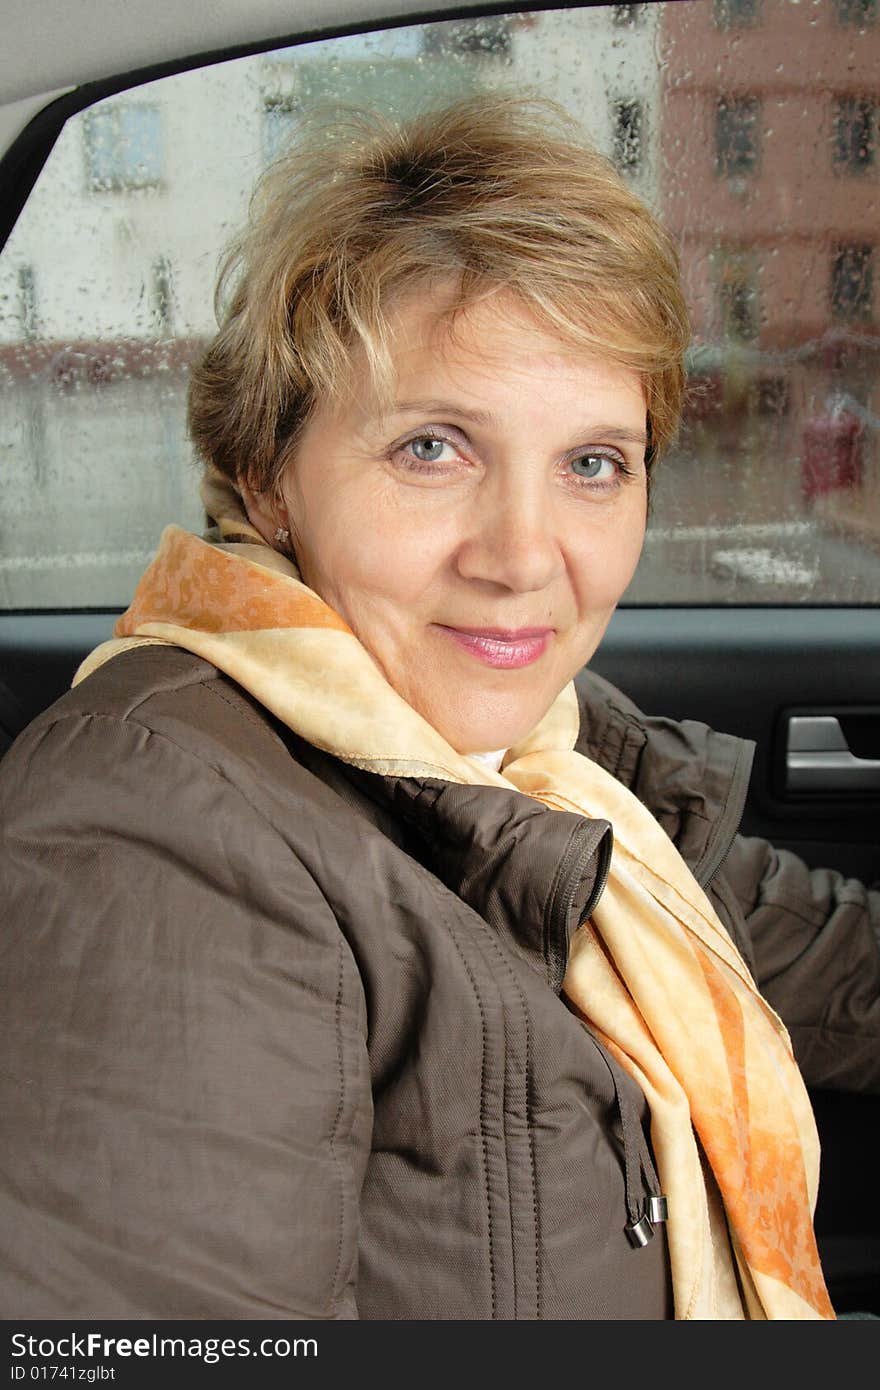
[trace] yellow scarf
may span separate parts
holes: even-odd
[[[567,686],[533,732],[509,751],[500,774],[456,752],[394,691],[344,621],[301,581],[293,564],[267,546],[246,520],[233,493],[215,484],[209,507],[219,523],[221,544],[212,544],[169,526],[129,608],[115,626],[116,638],[96,649],[77,672],[77,682],[119,651],[151,641],[181,646],[219,667],[306,741],[349,763],[375,772],[515,788],[548,806],[610,821],[615,833],[610,875],[596,911],[574,934],[563,990],[572,1008],[638,1082],[650,1103],[652,1145],[669,1211],[667,1230],[677,1319],[833,1318],[818,1258],[812,1222],[818,1184],[819,1148],[812,1110],[784,1026],[762,998],[711,905],[664,831],[633,794],[573,748],[580,728],[574,685]]]

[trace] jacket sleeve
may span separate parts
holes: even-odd
[[[794,853],[774,847],[762,839],[739,836],[725,862],[724,876],[744,916],[755,976],[764,996],[786,1024],[805,1081],[812,1087],[880,1093],[880,893],[828,869],[811,870]]]
[[[0,766],[0,900],[3,904],[0,1108],[5,1133],[0,1161],[0,1301],[4,1318],[355,1319],[359,1196],[369,1150],[372,1117],[363,990],[351,951],[318,884],[243,791],[195,754],[131,720],[76,714],[25,732]]]

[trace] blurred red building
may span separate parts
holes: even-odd
[[[716,0],[709,4],[666,3],[659,34],[664,70],[660,143],[662,216],[679,241],[694,326],[693,371],[706,383],[702,408],[791,417],[807,499],[838,487],[852,491],[872,468],[876,453],[880,351],[877,322],[880,293],[880,21],[878,0]],[[856,451],[849,458],[821,459],[836,435],[812,427],[815,420],[839,419],[839,449]],[[834,469],[842,467],[844,477],[835,484]]]

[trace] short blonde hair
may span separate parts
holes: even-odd
[[[459,289],[444,318],[500,287],[512,292],[540,325],[569,346],[637,370],[645,386],[650,464],[666,449],[677,428],[684,384],[684,356],[689,330],[675,247],[665,230],[607,160],[588,145],[573,120],[556,105],[540,99],[485,94],[423,115],[402,126],[366,113],[308,130],[264,176],[254,193],[248,225],[227,257],[218,286],[219,331],[191,375],[189,429],[200,455],[235,482],[242,477],[261,491],[275,487],[306,420],[320,402],[344,396],[355,361],[366,361],[375,391],[385,396],[392,382],[388,313],[407,293],[454,280]]]

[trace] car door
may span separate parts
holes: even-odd
[[[0,749],[66,688],[84,655],[109,635],[166,523],[202,528],[196,473],[185,430],[187,369],[213,328],[212,289],[221,251],[264,164],[282,151],[303,110],[319,102],[380,105],[394,116],[482,87],[535,87],[565,105],[664,219],[679,244],[694,326],[686,410],[678,443],[657,468],[644,560],[592,664],[650,713],[699,720],[754,741],[756,752],[743,829],[868,884],[877,881],[880,795],[880,411],[877,262],[880,29],[874,0],[822,0],[808,8],[770,0],[696,0],[493,13],[436,3],[415,22],[362,31],[383,7],[352,2],[322,9],[323,22],[354,30],[314,39],[315,20],[279,3],[273,30],[250,31],[244,2],[232,28],[219,30],[209,3],[186,7],[193,24],[146,47],[138,21],[156,16],[146,4],[127,5],[116,69],[107,65],[107,35],[82,32],[66,78],[54,53],[42,90],[5,86],[8,145],[0,169],[6,240],[0,259],[0,438],[4,475],[0,562]],[[814,1094],[825,1156],[817,1226],[837,1310],[880,1306],[880,1227],[871,1201],[877,1099]],[[5,61],[17,75],[28,35],[12,32]],[[87,65],[92,40],[105,68]]]

